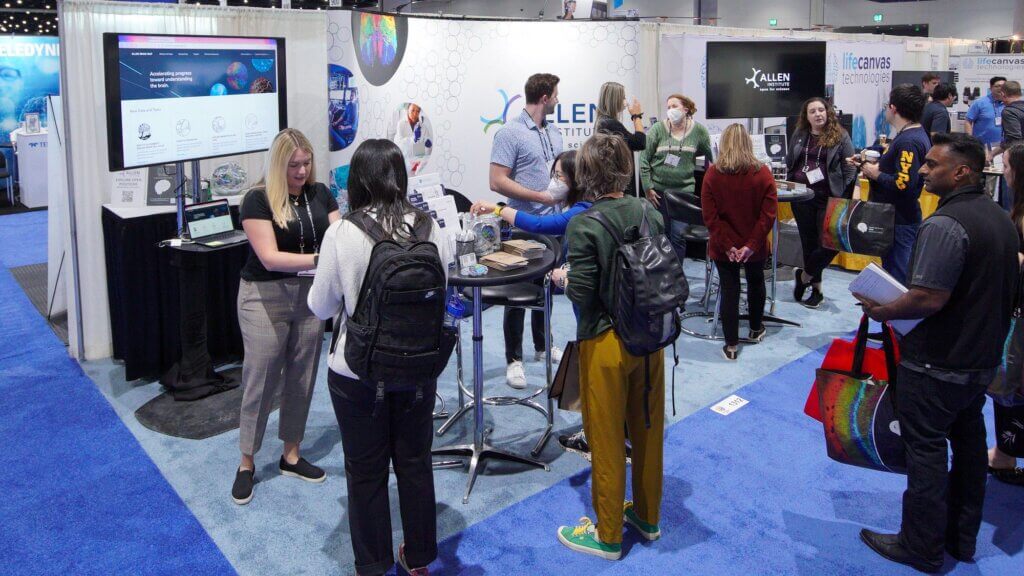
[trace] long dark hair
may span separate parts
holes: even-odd
[[[812,103],[819,102],[823,104],[826,110],[826,122],[822,130],[819,141],[820,145],[825,148],[831,148],[839,145],[842,141],[843,129],[840,124],[834,108],[825,98],[819,97],[812,97],[803,103],[800,114],[797,120],[797,125],[796,130],[810,134],[811,130],[810,122],[807,117],[809,107]]]
[[[1019,230],[1024,230],[1024,143],[1016,143],[1009,148],[1004,154],[1004,160],[1012,169],[1014,176],[1014,181],[1012,186],[1014,197],[1014,204],[1011,211],[1011,218],[1015,226]]]
[[[566,183],[569,189],[566,196],[566,206],[570,207],[584,199],[584,194],[582,189],[578,186],[576,178],[576,150],[562,151],[556,158],[551,170],[551,176],[555,177],[555,170],[556,166],[561,165],[561,171],[568,181]]]
[[[364,209],[375,213],[376,219],[387,234],[394,238],[408,239],[411,235],[404,216],[415,209],[407,199],[408,178],[404,158],[398,146],[389,140],[379,139],[369,139],[360,144],[353,155],[347,184],[350,208],[354,210]]]

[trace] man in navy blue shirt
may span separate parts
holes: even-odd
[[[906,83],[891,90],[885,118],[898,133],[877,163],[860,163],[858,156],[850,157],[849,161],[859,165],[864,176],[871,181],[870,201],[893,204],[896,210],[894,242],[890,252],[882,257],[883,268],[898,281],[905,285],[913,246],[922,216],[919,201],[923,181],[918,172],[931,145],[929,135],[919,123],[926,99],[920,87]]]
[[[989,147],[997,145],[1002,141],[1001,117],[1004,106],[1002,99],[1001,89],[1006,80],[1005,77],[997,76],[990,79],[990,93],[971,104],[965,118],[965,132],[976,137]]]

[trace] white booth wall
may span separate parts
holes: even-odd
[[[81,314],[84,342],[83,348],[75,337],[77,316],[69,313],[70,353],[89,359],[109,357],[112,353],[111,332],[101,215],[102,205],[109,202],[113,175],[108,170],[102,36],[103,32],[182,34],[202,34],[285,37],[287,50],[288,124],[306,133],[315,147],[318,171],[327,171],[327,137],[324,120],[327,103],[326,13],[321,11],[249,9],[181,5],[67,0],[61,17],[66,48],[61,52],[66,59],[65,96],[68,100],[74,190],[82,308]],[[249,172],[250,182],[262,172],[263,154],[252,154],[236,158]],[[202,162],[203,174],[209,174],[213,166],[230,159]],[[71,289],[74,280],[68,273],[65,288]]]

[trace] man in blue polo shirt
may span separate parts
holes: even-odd
[[[965,132],[978,138],[982,143],[991,146],[998,145],[1002,140],[1001,117],[1004,106],[1002,100],[1001,89],[1006,77],[997,76],[990,79],[990,93],[971,104],[965,118]]]
[[[546,121],[546,117],[553,113],[558,102],[558,77],[551,74],[534,74],[527,81],[524,90],[527,103],[520,115],[510,119],[495,135],[492,148],[489,178],[491,190],[509,198],[508,206],[537,216],[556,211],[555,203],[547,189],[552,177],[552,167],[556,158],[564,149],[560,131]],[[520,390],[526,386],[522,346],[525,312],[522,308],[506,308],[504,315],[505,352],[507,365],[506,378],[509,386]],[[544,358],[544,317],[542,311],[532,311],[531,324],[536,360]],[[560,360],[561,350],[552,345],[551,354],[553,363]]]

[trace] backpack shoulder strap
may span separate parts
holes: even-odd
[[[378,243],[384,240],[387,236],[378,222],[363,210],[357,210],[350,212],[344,216],[344,219],[350,222],[370,237],[374,243]]]
[[[639,228],[639,233],[641,238],[648,237],[650,236],[650,226],[647,213],[648,209],[648,202],[642,200],[642,215],[641,224]]]
[[[624,241],[622,235],[615,228],[605,215],[600,211],[592,208],[586,211],[586,215],[595,220],[606,230],[619,245],[623,245]]]
[[[431,218],[421,210],[414,210],[415,217],[412,229],[412,241],[427,242],[429,241],[432,230],[432,225]]]

